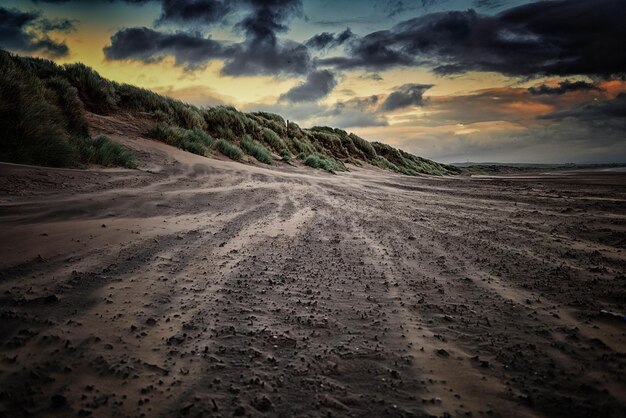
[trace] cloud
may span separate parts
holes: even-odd
[[[427,9],[432,6],[438,3],[443,3],[448,0],[424,0],[414,1],[392,0],[387,0],[384,5],[384,10],[387,14],[387,18],[392,18],[401,14],[408,12],[412,10],[423,9]]]
[[[248,41],[241,43],[231,44],[205,37],[200,32],[183,32],[169,33],[144,27],[123,29],[111,36],[111,44],[105,47],[103,51],[107,60],[134,60],[149,63],[159,62],[167,56],[175,57],[176,65],[183,66],[187,71],[202,68],[209,62],[218,59],[226,60],[221,74],[234,76],[268,74],[273,75],[282,73],[305,74],[310,70],[310,57],[306,47],[293,41],[271,42],[265,39]]]
[[[316,120],[320,121],[316,125],[326,125],[345,129],[350,128],[361,127],[388,126],[388,121],[383,116],[375,114],[369,114],[357,111],[347,108],[349,109],[343,109],[339,112],[325,114]]]
[[[36,22],[36,28],[44,32],[59,32],[68,34],[76,31],[78,21],[73,19],[68,19],[62,18],[52,19],[42,18]]]
[[[315,35],[305,42],[305,46],[315,49],[320,50],[328,48],[334,48],[342,45],[346,42],[356,37],[348,27],[346,30],[338,34],[331,33],[329,32],[325,32]]]
[[[205,85],[196,85],[185,87],[177,87],[173,85],[167,85],[152,88],[152,90],[159,94],[166,96],[175,98],[194,105],[202,107],[207,106],[232,105],[235,100],[231,97],[221,95]]]
[[[0,47],[17,52],[34,53],[44,55],[51,58],[59,58],[69,55],[69,49],[64,42],[58,42],[52,39],[45,33],[41,30],[47,25],[56,26],[59,31],[59,22],[54,22],[42,18],[40,12],[23,12],[17,9],[9,9],[0,7]]]
[[[283,100],[272,103],[251,103],[243,106],[243,110],[250,111],[265,111],[279,114],[289,120],[293,120],[304,127],[326,125],[340,128],[386,126],[388,122],[383,114],[377,113],[377,107],[382,96],[376,95],[364,97],[356,97],[349,100],[337,102],[330,105],[312,101],[292,102]]]
[[[321,70],[310,73],[307,77],[306,81],[288,91],[280,96],[279,100],[282,101],[298,102],[315,101],[327,96],[334,88],[337,83],[333,73],[328,70]]]
[[[169,22],[190,23],[213,23],[229,13],[244,13],[245,17],[235,26],[245,35],[245,41],[238,43],[228,43],[211,39],[199,32],[183,31],[172,33],[146,28],[128,28],[120,30],[111,37],[111,44],[103,49],[107,60],[137,60],[145,62],[157,62],[168,56],[174,56],[176,64],[190,70],[204,67],[208,62],[217,59],[224,60],[224,66],[221,71],[223,75],[240,76],[246,75],[307,74],[312,68],[311,59],[307,47],[291,40],[278,40],[278,33],[287,31],[286,20],[301,13],[301,0],[248,0],[237,2],[198,0],[164,0],[164,7],[159,23]]]
[[[252,8],[252,12],[245,17],[238,25],[246,34],[246,39],[256,41],[267,41],[271,43],[276,43],[276,33],[289,30],[284,21],[295,15],[301,14],[302,10],[302,4],[300,0],[246,0]]]
[[[424,106],[425,103],[423,97],[424,92],[434,85],[418,84],[406,84],[396,88],[396,90],[391,93],[381,105],[381,109],[387,111],[391,111],[412,106]]]
[[[518,123],[532,121],[538,116],[550,113],[556,109],[571,105],[566,96],[531,96],[525,88],[491,88],[476,91],[466,95],[434,96],[429,97],[427,120],[437,124],[468,124],[503,120]]]
[[[626,130],[626,92],[619,93],[613,98],[606,92],[593,90],[583,91],[577,95],[545,95],[533,96],[524,88],[495,88],[482,90],[463,96],[429,96],[428,106],[416,117],[404,117],[400,120],[390,119],[390,125],[383,128],[355,126],[356,133],[366,138],[380,138],[409,151],[445,162],[461,161],[542,162],[617,162],[626,159],[623,134]]]
[[[366,74],[359,76],[359,78],[364,80],[381,81],[383,80],[383,78],[380,74],[376,73],[366,73]]]
[[[505,4],[505,0],[474,0],[473,3],[476,8],[489,9],[495,9],[501,7]]]
[[[318,115],[322,114],[327,111],[327,106],[324,105],[317,102],[301,102],[297,103],[285,102],[275,102],[273,103],[249,103],[241,105],[241,110],[247,112],[262,111],[279,114],[287,120],[294,121],[304,127],[315,125],[314,118]]]
[[[256,39],[237,45],[232,54],[228,58],[222,70],[222,74],[234,76],[253,75],[259,75],[296,74],[300,75],[305,74],[311,69],[311,59],[307,48],[303,45],[290,40],[271,42],[266,39],[256,40]]]
[[[590,102],[572,109],[564,110],[548,114],[541,117],[541,119],[550,120],[562,120],[570,118],[580,121],[602,125],[612,125],[621,126],[626,133],[626,93],[619,93],[617,97],[611,100],[606,100]]]
[[[209,25],[221,22],[227,15],[233,11],[234,5],[231,1],[225,0],[162,0],[162,12],[156,24],[175,23],[180,23],[184,24],[191,23],[195,23]]]
[[[92,4],[97,1],[111,3],[116,2],[120,2],[132,4],[142,4],[155,1],[160,1],[158,0],[31,0],[35,3],[44,3],[59,4],[72,2],[79,3]]]
[[[211,60],[224,57],[233,53],[234,48],[226,46],[220,42],[202,36],[196,33],[192,34],[183,32],[168,34],[144,27],[142,28],[130,28],[119,31],[111,37],[111,44],[103,49],[106,59],[111,60],[136,60],[148,63],[158,62],[169,55],[175,57],[176,63],[189,69],[193,69],[201,67]]]
[[[390,31],[380,31],[372,33],[353,42],[348,50],[348,56],[327,58],[319,60],[321,65],[325,65],[334,66],[340,69],[369,68],[368,69],[382,70],[397,66],[407,66],[415,63],[415,57],[399,48],[390,41],[392,37]]]
[[[289,40],[280,41],[276,35],[289,29],[285,23],[289,18],[301,14],[302,10],[301,0],[246,0],[252,11],[236,26],[244,32],[246,38],[244,42],[238,45],[234,53],[226,62],[222,70],[223,74],[232,76],[287,73],[292,74],[307,74],[311,68],[309,50],[302,44]]]
[[[531,87],[527,90],[533,95],[561,95],[569,92],[594,90],[597,91],[602,91],[602,89],[593,84],[582,81],[578,81],[572,82],[568,80],[559,83],[558,87],[553,87],[543,84],[537,87]]]
[[[371,95],[364,97],[357,97],[344,101],[338,102],[331,108],[321,116],[324,118],[324,123],[332,126],[336,126],[341,128],[356,127],[388,126],[388,122],[384,115],[378,112],[378,107],[381,99],[381,95]]]
[[[495,71],[506,75],[530,77],[545,75],[585,75],[608,78],[614,75],[626,73],[626,55],[616,52],[624,49],[623,41],[626,37],[626,3],[621,0],[557,0],[535,2],[508,9],[495,16],[482,15],[473,10],[432,13],[402,22],[388,30],[374,32],[353,41],[346,56],[324,59],[320,63],[344,69],[365,68],[378,70],[399,66],[426,65],[443,75],[475,71]]]

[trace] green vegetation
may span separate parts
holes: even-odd
[[[188,129],[182,128],[178,126],[174,126],[160,121],[154,128],[147,133],[150,136],[163,142],[180,148],[199,155],[207,155],[209,150],[215,146],[215,140],[204,131],[198,128]]]
[[[59,77],[59,67],[46,60],[36,59],[22,59],[0,50],[0,160],[26,164],[31,164],[56,167],[76,167],[87,164],[117,165],[127,167],[136,167],[133,155],[122,146],[104,137],[93,139],[88,137],[87,123],[84,117],[84,106],[77,88],[66,79]],[[40,79],[37,74],[47,74],[48,78]],[[80,81],[85,83],[93,81],[88,78]]]
[[[292,159],[291,155],[288,150],[283,150],[281,153],[281,160],[286,162],[290,162]]]
[[[233,160],[241,160],[244,154],[242,150],[236,145],[223,139],[219,139],[215,145],[218,150],[223,154]]]
[[[304,158],[304,164],[311,167],[325,170],[329,172],[342,171],[347,171],[344,165],[336,160],[313,154],[311,154]]]
[[[103,134],[93,139],[91,138],[84,138],[72,141],[77,149],[82,163],[89,164],[96,164],[104,166],[120,166],[130,168],[136,168],[136,164],[134,156],[126,148],[119,144],[112,141]]]
[[[253,140],[247,135],[241,140],[241,146],[246,153],[252,156],[259,161],[268,164],[272,164],[273,160],[270,154],[267,150],[262,144],[257,141]]]
[[[321,126],[305,129],[277,115],[265,112],[244,113],[228,106],[201,108],[133,86],[109,81],[84,64],[69,64],[60,66],[48,60],[15,56],[0,50],[0,160],[32,164],[59,166],[74,166],[91,163],[124,165],[128,167],[134,164],[123,158],[96,140],[88,140],[88,128],[85,117],[86,111],[104,115],[119,112],[129,112],[156,120],[156,125],[146,134],[155,139],[200,155],[208,155],[215,150],[235,160],[241,160],[244,152],[269,165],[273,162],[271,152],[278,154],[284,162],[292,161],[296,155],[306,165],[331,172],[347,170],[345,163],[361,166],[371,165],[408,175],[430,174],[435,175],[458,174],[460,169],[421,158],[379,142],[370,142],[344,130]]]

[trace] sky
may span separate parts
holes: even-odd
[[[351,131],[367,139],[380,141],[441,162],[484,162],[589,163],[626,162],[626,0],[335,0],[3,0],[0,4],[0,47],[19,54],[49,58],[58,63],[84,62],[106,78],[143,87],[199,106],[230,105],[244,111],[271,111],[304,126],[327,125]]]

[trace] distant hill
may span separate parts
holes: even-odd
[[[370,142],[344,130],[328,127],[316,127],[305,129],[274,114],[262,112],[245,113],[226,106],[201,108],[130,85],[117,83],[103,78],[94,70],[82,64],[69,64],[61,66],[44,59],[22,57],[0,50],[0,161],[40,165],[70,167],[88,164],[135,166],[133,153],[105,137],[90,138],[85,111],[108,116],[121,112],[130,112],[153,118],[157,125],[144,135],[200,155],[209,156],[219,152],[235,160],[241,160],[244,154],[248,154],[260,162],[269,165],[287,163],[296,159],[309,166],[333,172],[349,170],[347,164],[358,166],[370,165],[408,175],[430,174],[435,175],[459,174],[459,168],[434,162],[411,154],[379,142]]]
[[[488,162],[457,162],[449,164],[458,167],[484,166],[495,166],[518,167],[530,167],[534,168],[551,167],[555,166],[555,164],[548,164],[526,163],[510,163]]]
[[[467,162],[463,163],[452,163],[450,165],[461,169],[463,173],[474,174],[479,174],[500,173],[504,174],[509,173],[549,171],[593,170],[611,169],[615,168],[626,167],[626,163],[589,164],[577,164],[573,163],[561,164],[516,163],[506,163],[488,162],[482,163]]]

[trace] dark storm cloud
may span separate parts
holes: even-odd
[[[325,119],[324,123],[343,128],[350,127],[360,127],[387,126],[388,122],[384,115],[380,113],[377,109],[381,99],[381,95],[371,95],[363,97],[357,97],[344,101],[338,102],[322,115]]]
[[[361,67],[377,69],[418,64],[427,64],[440,74],[450,74],[471,71],[493,71],[512,76],[565,75],[583,74],[593,76],[607,77],[626,73],[626,54],[622,53],[626,47],[626,2],[619,0],[559,0],[535,2],[506,10],[495,16],[480,15],[473,10],[433,13],[402,22],[390,29],[372,33],[352,42],[347,57],[325,59],[322,63],[346,69]]]
[[[245,33],[245,41],[238,45],[234,55],[229,58],[222,70],[222,74],[235,76],[248,75],[288,73],[293,74],[305,74],[311,69],[310,56],[306,46],[290,40],[280,41],[277,34],[288,30],[287,20],[302,13],[302,5],[300,0],[245,0],[251,9],[249,14],[236,26]]]
[[[555,112],[541,117],[541,119],[552,120],[562,120],[568,118],[573,118],[580,122],[595,123],[602,125],[608,125],[610,124],[619,125],[626,128],[626,93],[620,93],[617,97],[611,100],[596,101],[588,103],[572,109]]]
[[[537,87],[531,87],[527,90],[533,95],[561,95],[569,92],[582,91],[588,91],[593,90],[598,91],[602,91],[602,89],[593,84],[582,81],[573,82],[567,80],[560,82],[558,87],[551,87],[545,84],[543,84]]]
[[[68,3],[72,2],[77,3],[92,4],[97,1],[110,3],[119,2],[127,3],[132,4],[141,4],[158,1],[159,0],[33,0],[34,3],[46,3],[57,4]]]
[[[298,102],[315,101],[327,96],[334,88],[338,84],[333,73],[327,70],[321,70],[310,73],[307,77],[306,81],[299,85],[291,89],[286,93],[280,96],[279,100],[283,101]]]
[[[302,10],[302,4],[300,0],[248,0],[245,2],[251,6],[252,12],[241,21],[237,26],[245,32],[247,39],[261,41],[276,42],[276,36],[278,32],[283,32],[289,30],[285,21],[295,15],[301,14]]]
[[[335,114],[339,114],[346,110],[354,110],[366,113],[374,114],[376,111],[381,99],[381,95],[369,95],[371,96],[358,97],[354,97],[348,100],[344,101],[337,102],[334,107],[333,111]]]
[[[61,18],[57,19],[51,19],[43,18],[36,22],[36,27],[44,32],[50,32],[55,31],[65,33],[71,33],[77,30],[76,26],[78,22],[75,20]]]
[[[383,79],[384,78],[377,73],[369,73],[358,77],[361,79],[376,81],[382,81]]]
[[[315,49],[320,50],[328,48],[334,48],[342,45],[349,40],[356,37],[348,27],[346,30],[338,34],[331,33],[329,32],[325,32],[315,35],[305,42],[305,45],[311,48]]]
[[[41,32],[40,26],[48,24],[55,25],[49,21],[40,19],[40,13],[36,12],[22,12],[16,9],[8,9],[0,7],[0,47],[17,52],[38,53],[54,58],[62,57],[68,55],[69,49],[65,43],[55,41],[45,34]]]
[[[312,37],[306,41],[305,40],[305,45],[314,49],[324,49],[334,41],[334,34],[329,32],[322,32],[324,33],[317,34]]]
[[[381,110],[391,111],[412,106],[424,106],[425,102],[423,96],[425,91],[432,87],[432,85],[420,84],[406,84],[399,87],[397,87],[395,91],[391,93],[381,105]]]
[[[238,44],[234,50],[233,54],[228,56],[225,64],[222,70],[222,74],[236,76],[265,74],[266,75],[274,75],[282,73],[293,74],[306,74],[311,67],[308,49],[303,45],[289,40],[273,43],[255,40],[255,41]]]
[[[399,0],[389,0],[384,4],[384,9],[387,13],[387,17],[391,18],[407,12],[409,12],[418,9],[427,9],[432,6],[437,4],[446,2],[448,0],[421,0],[417,1],[415,0],[411,1]]]
[[[393,17],[402,13],[406,10],[406,6],[404,1],[400,0],[390,0],[386,5],[387,17]]]
[[[162,13],[157,23],[196,23],[209,25],[221,22],[230,13],[234,10],[234,5],[232,1],[226,0],[162,0]]]
[[[229,14],[246,16],[235,26],[246,36],[242,43],[229,44],[207,38],[199,33],[191,32],[166,33],[146,28],[133,28],[120,30],[111,39],[111,45],[104,48],[106,58],[110,60],[140,60],[146,62],[158,61],[168,55],[175,56],[177,64],[189,69],[200,68],[213,59],[225,59],[225,64],[221,74],[236,76],[266,74],[307,74],[312,67],[311,60],[307,47],[294,41],[278,39],[278,34],[288,29],[287,22],[290,18],[301,14],[302,6],[300,0],[245,0],[240,2],[204,0],[164,0],[164,7],[159,23],[199,23],[212,24]]]
[[[158,61],[169,55],[175,57],[177,65],[181,65],[189,69],[199,68],[212,59],[221,58],[233,52],[233,47],[228,47],[217,41],[204,37],[199,34],[181,33],[166,34],[155,30],[143,27],[124,29],[112,36],[110,45],[103,49],[105,56],[108,60],[138,60],[148,63]]]
[[[378,31],[370,34],[353,42],[349,50],[348,57],[336,57],[319,60],[321,64],[335,66],[342,69],[351,69],[360,67],[364,68],[383,69],[401,65],[409,65],[415,63],[415,57],[396,47],[390,41],[390,31]]]
[[[489,9],[494,9],[503,6],[505,2],[504,0],[474,0],[473,3],[476,8]]]
[[[307,49],[304,45],[289,41],[280,42],[254,41],[235,44],[230,44],[204,37],[199,33],[180,32],[176,33],[167,33],[143,27],[144,28],[130,28],[119,31],[111,37],[111,44],[103,49],[106,59],[111,60],[136,60],[148,63],[160,61],[167,56],[173,56],[176,60],[176,65],[182,66],[189,70],[201,68],[211,60],[224,59],[225,64],[222,70],[222,74],[235,76],[248,75],[290,73],[295,74],[306,74],[310,68],[310,57]]]

